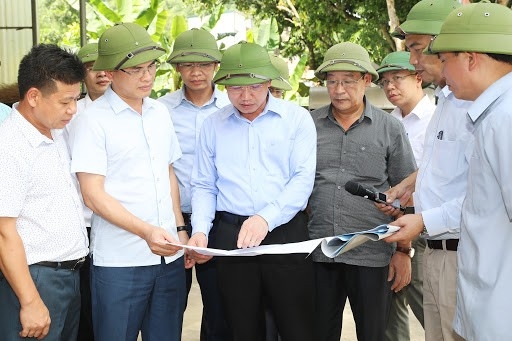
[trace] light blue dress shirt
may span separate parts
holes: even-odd
[[[182,212],[188,213],[192,213],[191,200],[191,193],[190,184],[196,146],[202,124],[205,119],[210,115],[230,103],[227,95],[215,88],[214,92],[211,99],[201,107],[195,105],[185,98],[184,87],[157,99],[166,106],[169,111],[182,152],[182,157],[174,162],[173,166],[179,183],[181,208]]]
[[[0,123],[6,119],[8,117],[11,112],[12,108],[2,103],[0,103]]]
[[[468,111],[474,130],[474,147],[470,162],[467,193],[462,210],[462,224],[458,255],[458,275],[457,306],[454,324],[455,331],[467,340],[511,340],[510,317],[512,302],[511,288],[512,278],[512,182],[510,178],[510,172],[512,168],[512,155],[511,151],[512,139],[510,132],[512,127],[512,71],[494,83],[478,97]]]
[[[193,212],[192,219],[193,233],[200,232],[208,235],[216,211],[224,211],[243,216],[259,215],[267,221],[270,232],[276,227],[288,222],[301,210],[305,208],[313,187],[316,165],[316,130],[310,114],[307,110],[295,104],[275,98],[269,94],[267,104],[262,113],[252,121],[243,118],[233,105],[229,105],[208,117],[204,122],[202,127],[192,175],[192,202]]]

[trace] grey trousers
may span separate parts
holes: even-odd
[[[424,327],[423,298],[423,254],[425,250],[426,243],[425,239],[419,237],[412,241],[412,245],[415,249],[415,254],[412,260],[412,276],[411,283],[399,292],[393,294],[391,305],[390,313],[384,340],[387,341],[410,341],[409,317],[408,304],[418,320]]]

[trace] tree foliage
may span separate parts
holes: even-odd
[[[325,51],[334,44],[344,41],[351,41],[366,47],[374,61],[379,61],[387,54],[397,49],[389,33],[389,21],[386,1],[380,0],[241,0],[234,2],[230,0],[220,0],[222,4],[231,5],[235,2],[238,9],[249,14],[258,20],[270,18],[276,18],[278,29],[283,38],[281,42],[280,49],[285,56],[301,56],[308,53],[310,68],[316,68],[321,62]],[[403,21],[411,8],[418,0],[400,0],[400,8],[395,8],[398,18]],[[207,10],[219,4],[219,0],[200,0],[201,5]],[[197,4],[198,0],[187,0],[188,2]]]

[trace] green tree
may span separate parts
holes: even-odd
[[[280,43],[280,49],[285,56],[301,56],[305,54],[309,55],[309,67],[314,69],[321,63],[324,53],[330,46],[343,41],[352,41],[358,43],[367,48],[374,61],[379,61],[387,54],[398,48],[388,32],[390,31],[387,5],[385,1],[379,0],[277,0],[238,0],[234,2],[230,0],[221,0],[220,3],[229,5],[235,3],[237,8],[247,13],[259,21],[268,18],[276,18],[278,30],[283,38]],[[418,0],[400,0],[400,8],[394,8],[399,19],[404,20],[407,13]],[[200,0],[201,5],[207,10],[219,4],[218,0]],[[199,0],[185,0],[191,3],[197,4]]]

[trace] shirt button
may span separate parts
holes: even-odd
[[[337,186],[337,189],[340,190],[341,190],[341,186]]]

